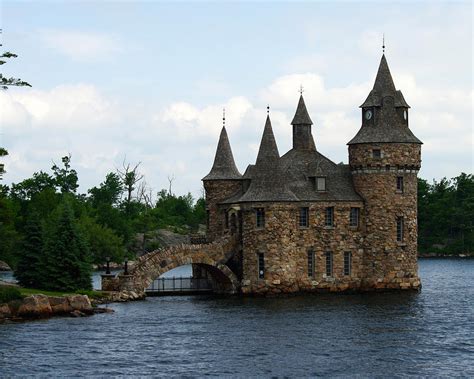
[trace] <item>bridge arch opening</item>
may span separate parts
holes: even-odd
[[[159,272],[150,274],[146,281],[145,292],[150,295],[170,294],[203,293],[207,292],[219,294],[226,293],[235,293],[237,289],[237,279],[235,275],[227,266],[222,264],[196,263],[187,263],[183,265],[172,263],[169,264],[159,270]]]

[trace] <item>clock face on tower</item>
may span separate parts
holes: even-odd
[[[371,110],[367,110],[365,113],[365,118],[366,120],[370,120],[372,117],[372,112]]]

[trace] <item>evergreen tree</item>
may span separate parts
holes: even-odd
[[[40,288],[42,281],[41,261],[43,246],[43,240],[42,229],[39,217],[36,212],[32,212],[29,216],[24,229],[24,238],[19,248],[17,266],[15,272],[15,276],[23,287]]]
[[[90,263],[89,250],[84,237],[80,232],[75,222],[73,211],[68,199],[66,199],[60,207],[58,220],[50,229],[44,251],[43,262],[44,277],[45,281],[41,286],[45,289],[65,291],[74,291],[80,289],[92,289],[91,278],[92,267]]]

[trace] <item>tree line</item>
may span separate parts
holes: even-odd
[[[459,254],[474,254],[474,175],[462,173],[458,176],[449,180],[445,178],[441,180],[430,183],[423,179],[418,179],[418,244],[419,252],[426,253]]]
[[[197,229],[199,225],[205,222],[206,213],[203,199],[194,200],[191,194],[176,196],[166,190],[161,190],[155,197],[139,172],[139,165],[123,164],[123,168],[107,174],[103,182],[91,188],[84,194],[78,193],[78,174],[71,166],[71,156],[64,156],[61,164],[53,164],[50,172],[38,171],[31,177],[10,186],[0,185],[0,258],[15,269],[15,275],[23,285],[35,288],[58,290],[89,289],[92,264],[103,264],[108,257],[112,262],[122,263],[126,257],[134,259],[137,234],[164,228],[183,233],[188,233]],[[139,248],[146,249],[147,245]]]

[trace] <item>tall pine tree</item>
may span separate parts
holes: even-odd
[[[37,213],[33,211],[29,216],[26,222],[24,232],[24,238],[19,248],[17,266],[15,272],[15,276],[23,287],[40,288],[42,283],[43,274],[41,268],[41,263],[43,248],[43,233],[39,217]]]
[[[45,281],[42,285],[42,288],[51,290],[64,291],[75,291],[79,289],[92,289],[91,277],[92,267],[90,263],[89,250],[84,237],[80,232],[76,225],[72,208],[68,200],[66,198],[60,208],[58,220],[55,225],[51,229],[45,245],[43,260],[43,269],[45,273],[44,277]]]

